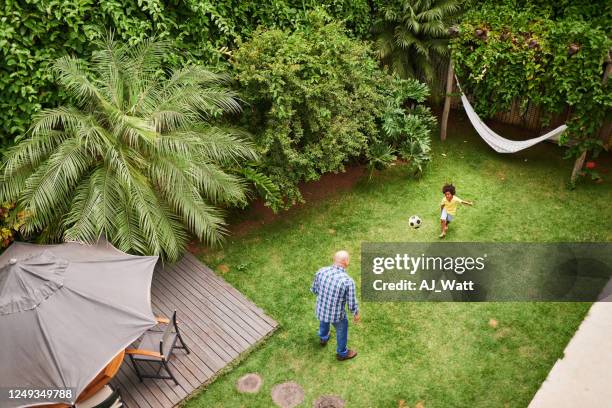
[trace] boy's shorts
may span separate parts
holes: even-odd
[[[443,208],[442,210],[440,219],[443,220],[447,221],[445,222],[450,222],[453,220],[453,216],[450,214],[448,214],[446,208]]]

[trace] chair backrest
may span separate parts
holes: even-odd
[[[173,332],[173,330],[172,332],[173,327],[176,327],[176,311],[174,311],[172,317],[170,321],[166,326],[164,330],[164,332],[160,341],[160,352],[164,357],[166,360],[169,356],[164,355],[164,344],[166,344]]]

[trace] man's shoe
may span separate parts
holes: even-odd
[[[326,340],[320,339],[320,345],[322,346],[326,346],[329,340],[330,339]]]
[[[349,349],[347,354],[345,356],[341,356],[337,354],[337,360],[342,361],[348,360],[353,358],[357,356],[357,352]]]

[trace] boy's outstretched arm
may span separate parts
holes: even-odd
[[[474,204],[472,201],[461,200],[461,204],[463,204],[471,206]]]

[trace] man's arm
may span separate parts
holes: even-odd
[[[354,315],[355,322],[358,322],[360,319],[358,304],[356,297],[356,286],[354,280],[350,279],[349,281],[347,293],[347,298],[348,308],[350,312]]]
[[[318,278],[319,276],[319,272],[317,272],[313,280],[310,290],[313,294],[318,295],[319,289],[319,282]]]

